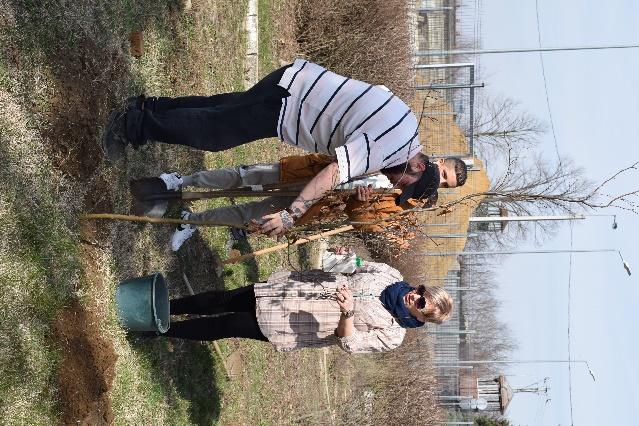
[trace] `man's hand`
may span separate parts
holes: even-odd
[[[339,180],[339,167],[337,162],[333,162],[320,171],[315,177],[308,182],[299,195],[292,203],[289,211],[293,213],[296,219],[302,217],[313,204],[322,198],[325,194],[336,186]],[[292,227],[294,219],[288,211],[281,211],[274,214],[264,216],[262,219],[264,222],[261,228],[261,232],[271,236],[280,235]]]
[[[261,232],[270,236],[275,236],[280,235],[284,233],[293,227],[294,223],[294,218],[285,210],[272,214],[263,216],[262,219],[263,223],[260,229]]]
[[[356,189],[357,193],[356,194],[356,199],[359,201],[366,201],[364,202],[370,201],[373,195],[373,192],[372,185],[367,185],[369,186],[358,186]]]

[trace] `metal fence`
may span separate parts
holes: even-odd
[[[415,55],[417,90],[434,90],[452,107],[452,111],[425,111],[428,116],[435,117],[444,114],[454,114],[456,123],[469,140],[468,155],[473,156],[475,91],[484,85],[475,81],[478,70],[477,56],[458,56],[452,57],[446,52],[462,47],[471,50],[479,49],[480,13],[480,0],[469,1],[443,0],[423,0],[416,3],[417,25],[418,31]],[[444,142],[443,146],[438,146],[439,154],[458,156],[465,153],[452,152],[453,146],[447,147]]]
[[[419,116],[419,106],[424,106],[421,112],[429,127],[420,129],[429,135],[425,145],[430,154],[439,157],[457,156],[464,157],[474,157],[474,132],[476,92],[484,85],[478,81],[479,65],[476,57],[452,57],[445,52],[459,48],[478,49],[481,29],[481,1],[429,0],[416,1],[417,29],[415,60],[417,99],[416,112]],[[434,336],[434,356],[440,395],[460,395],[460,382],[465,378],[473,377],[472,366],[455,364],[462,359],[474,359],[474,350],[472,340],[474,331],[465,316],[465,300],[472,296],[472,266],[461,266],[457,263],[445,276],[430,283],[443,285],[454,301],[454,316],[441,326],[428,325],[428,332]],[[465,229],[461,230],[454,226],[457,218],[450,216],[446,223],[431,223],[427,225],[427,234],[441,242],[441,247],[444,251],[448,240],[465,239],[472,235]],[[458,133],[462,134],[465,141],[461,144]]]

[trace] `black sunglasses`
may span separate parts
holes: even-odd
[[[415,306],[419,309],[424,309],[426,306],[426,299],[424,295],[426,291],[426,289],[425,285],[419,285],[416,290],[416,293],[421,297],[415,301]]]

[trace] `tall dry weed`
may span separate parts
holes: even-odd
[[[297,37],[300,53],[309,59],[335,72],[374,84],[383,84],[404,100],[409,102],[413,96],[412,50],[409,23],[409,2],[397,0],[304,0],[297,3]]]
[[[355,388],[348,406],[340,407],[338,416],[343,424],[359,424],[382,425],[392,424],[429,426],[441,424],[445,418],[445,413],[439,405],[437,393],[438,388],[432,363],[432,341],[422,330],[409,330],[400,348],[377,355],[364,355],[355,357],[353,364],[356,371],[353,381]]]

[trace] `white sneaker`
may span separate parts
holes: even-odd
[[[172,173],[162,173],[159,177],[165,184],[168,190],[172,190],[176,191],[182,188],[183,180],[180,174],[174,172]]]
[[[197,230],[195,226],[188,224],[181,224],[176,230],[173,234],[171,238],[171,247],[174,252],[178,251],[180,248]],[[184,220],[188,220],[191,212],[185,211],[181,211],[181,218]]]

